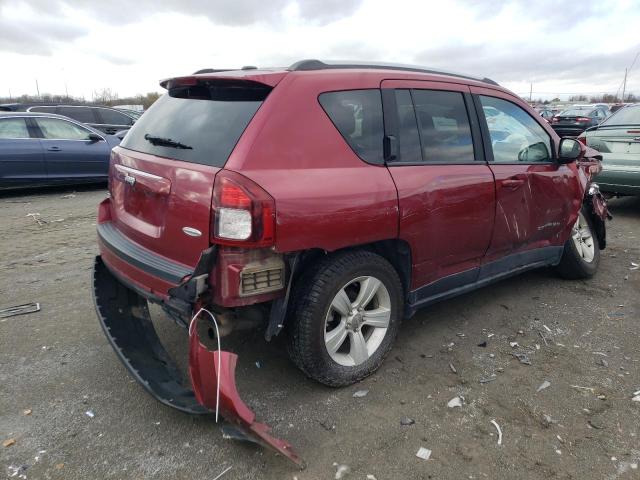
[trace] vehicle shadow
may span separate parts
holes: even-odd
[[[89,192],[107,189],[107,181],[102,182],[90,183],[75,185],[62,185],[44,186],[6,189],[0,189],[0,199],[8,198],[42,196],[59,194],[63,195],[66,194],[82,192]]]
[[[626,218],[635,218],[640,216],[640,196],[627,196],[623,197],[612,198],[607,201],[610,213],[614,216],[614,222],[616,215],[620,215]]]

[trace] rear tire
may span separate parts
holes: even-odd
[[[323,384],[334,387],[350,385],[372,374],[381,364],[393,345],[401,320],[404,303],[402,286],[397,273],[392,265],[379,255],[366,251],[352,251],[325,257],[298,279],[293,299],[292,314],[288,322],[288,351],[293,362],[309,377]]]
[[[564,245],[564,250],[561,260],[556,269],[560,276],[567,279],[582,279],[592,277],[596,272],[598,268],[600,259],[600,248],[593,224],[584,206],[579,213],[578,218],[571,231],[571,235]]]

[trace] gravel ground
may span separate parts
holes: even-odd
[[[91,262],[97,251],[94,234],[96,207],[106,192],[98,187],[74,191],[62,189],[4,194],[0,197],[0,307],[36,301],[43,307],[40,312],[0,320],[0,441],[15,439],[15,444],[0,448],[0,475],[34,479],[212,479],[231,465],[223,479],[334,479],[338,463],[350,467],[347,479],[437,479],[527,478],[582,479],[640,478],[640,403],[630,399],[640,389],[638,320],[640,309],[640,270],[632,270],[631,262],[640,263],[640,198],[615,199],[609,203],[615,218],[609,225],[610,246],[603,253],[599,274],[589,281],[562,281],[550,270],[534,271],[428,308],[404,324],[395,347],[378,373],[355,386],[332,390],[308,380],[288,362],[281,340],[266,344],[258,331],[233,336],[225,347],[240,354],[237,378],[240,392],[261,420],[270,424],[276,434],[291,441],[309,465],[302,473],[275,455],[253,445],[225,439],[211,418],[191,418],[154,401],[128,376],[103,335],[96,318],[90,294]],[[186,353],[186,335],[166,320],[158,318],[163,336],[171,337],[176,351]],[[415,457],[420,446],[433,451],[428,461]],[[462,407],[448,408],[447,403],[456,396],[463,398]],[[526,353],[532,365],[520,363],[513,353]],[[502,446],[491,420],[502,428]],[[354,392],[367,389],[368,395],[354,399]],[[400,425],[403,418],[413,419],[414,425]],[[550,386],[537,392],[545,380]],[[40,224],[29,213],[39,214]]]

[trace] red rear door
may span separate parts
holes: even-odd
[[[130,240],[154,253],[189,266],[195,266],[202,250],[209,247],[212,195],[215,175],[223,167],[245,129],[272,88],[256,82],[231,78],[226,80],[216,79],[204,79],[171,86],[169,93],[160,98],[136,123],[127,134],[120,146],[114,149],[110,169],[111,215],[113,225]]]
[[[386,163],[398,189],[400,213],[400,237],[411,245],[413,269],[412,291],[422,287],[413,302],[440,295],[449,290],[474,282],[477,277],[481,260],[489,246],[495,211],[495,191],[493,175],[483,158],[479,131],[474,117],[468,114],[474,111],[468,86],[453,83],[388,80],[382,83],[385,106],[385,121],[396,116],[386,108],[395,103],[397,126],[389,126],[397,143],[397,158]]]

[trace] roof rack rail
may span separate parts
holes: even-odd
[[[214,73],[238,70],[236,69],[217,69],[209,68],[205,68],[197,71],[193,73],[193,75],[200,74],[210,73]]]
[[[482,78],[469,75],[427,68],[420,66],[389,63],[345,62],[333,62],[329,63],[314,59],[306,59],[294,63],[286,70],[293,71],[306,71],[336,69],[382,69],[406,71],[434,74],[439,74],[474,80],[493,85],[500,86],[497,82],[488,78]]]

